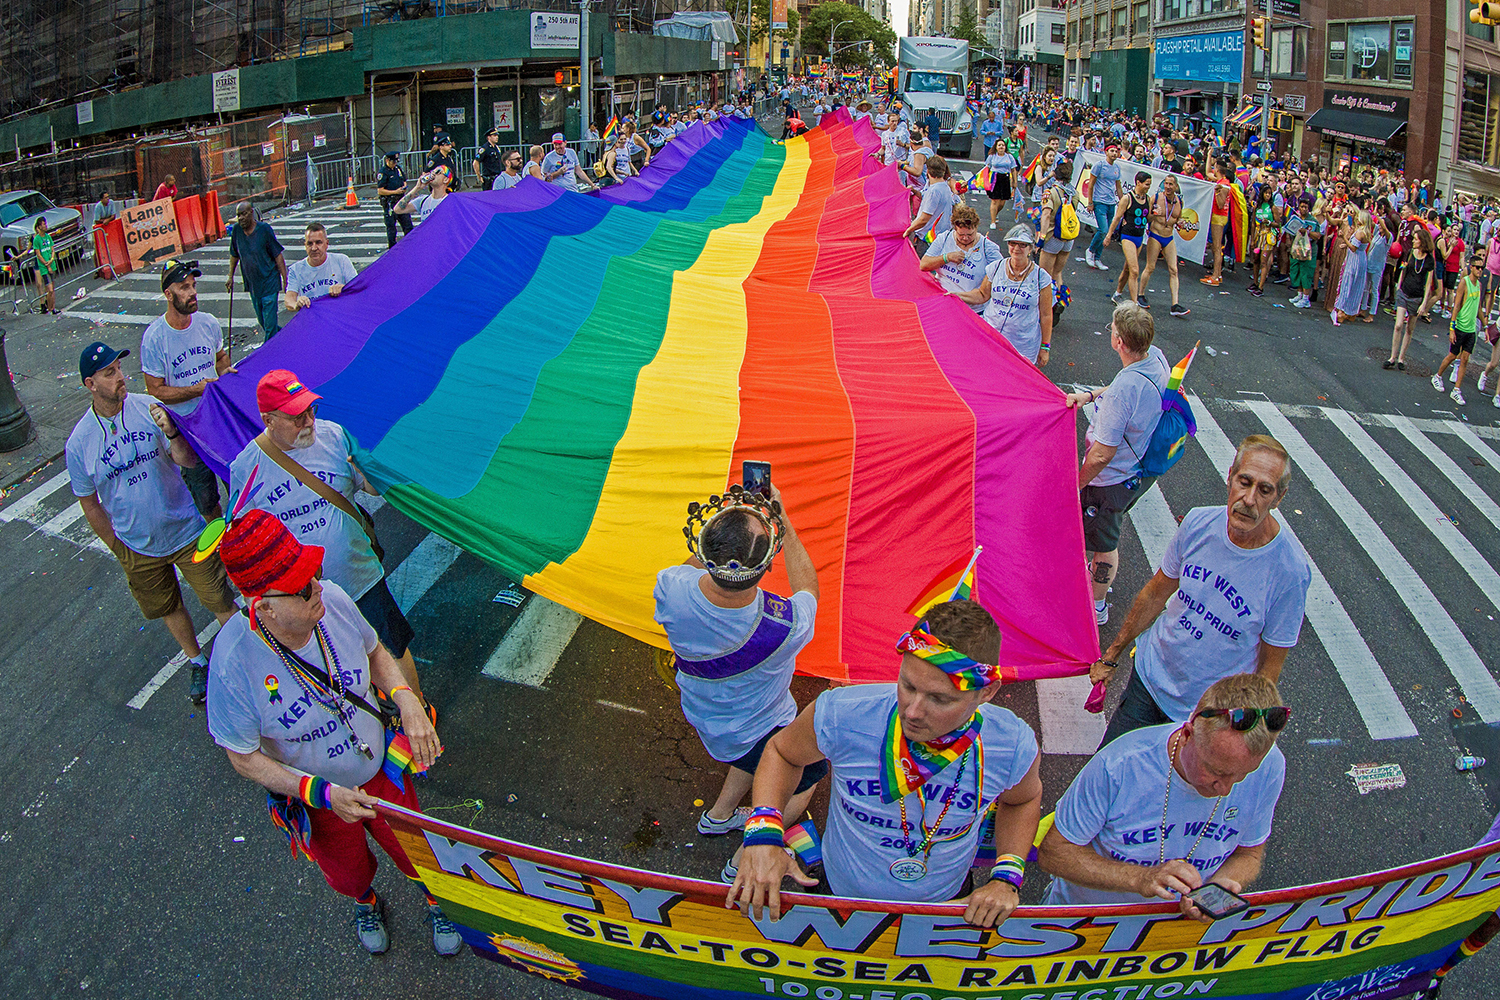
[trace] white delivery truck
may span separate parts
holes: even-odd
[[[967,158],[971,152],[974,124],[966,100],[969,77],[969,43],[964,40],[941,37],[913,37],[898,38],[898,69],[897,92],[908,108],[914,121],[921,122],[930,110],[937,110],[941,135],[931,137],[934,146],[941,154]]]

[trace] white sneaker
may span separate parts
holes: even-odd
[[[1456,404],[1464,405],[1466,402],[1460,387],[1455,385],[1449,395],[1449,396]]]
[[[1477,386],[1477,391],[1484,392],[1489,384],[1490,373],[1487,371],[1482,371],[1478,379]]]
[[[1493,404],[1496,408],[1500,408],[1500,391],[1497,391],[1493,399]]]
[[[1435,389],[1441,393],[1446,390],[1446,385],[1441,375],[1439,374],[1434,374],[1431,379],[1431,382]]]
[[[997,224],[993,222],[988,226],[989,230],[994,230],[997,228]]]
[[[1111,604],[1106,603],[1102,609],[1095,607],[1096,625],[1102,626],[1108,623],[1111,608]]]
[[[1095,267],[1101,270],[1108,271],[1112,270],[1111,265],[1096,259]]]
[[[1088,267],[1095,268],[1098,266],[1098,261],[1091,252],[1086,252],[1085,257],[1085,262]]]
[[[1301,301],[1302,297],[1300,293],[1299,293],[1289,297],[1288,301],[1295,306]]]
[[[732,831],[743,829],[750,812],[750,807],[738,807],[732,815],[724,820],[717,820],[709,816],[707,809],[700,816],[696,828],[700,834],[708,836],[717,836],[726,834]]]

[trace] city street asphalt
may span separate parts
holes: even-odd
[[[139,710],[126,706],[175,652],[165,629],[142,622],[113,558],[89,546],[79,522],[56,528],[69,496],[65,485],[45,502],[47,518],[3,517],[62,471],[42,442],[0,510],[0,726],[11,735],[2,759],[11,777],[0,792],[0,869],[12,890],[0,910],[0,989],[9,997],[243,997],[266,992],[305,997],[562,998],[576,993],[466,955],[444,960],[430,951],[418,893],[384,862],[376,886],[391,897],[392,951],[374,959],[356,948],[347,901],[327,889],[314,866],[292,857],[266,817],[262,792],[234,774],[178,673]],[[1471,846],[1500,808],[1500,739],[1467,707],[1418,603],[1392,586],[1389,559],[1376,557],[1345,524],[1352,500],[1406,558],[1486,666],[1500,656],[1496,595],[1412,508],[1413,489],[1436,506],[1489,566],[1500,566],[1500,529],[1456,483],[1434,472],[1428,448],[1443,452],[1489,498],[1500,492],[1500,465],[1439,424],[1458,423],[1492,448],[1500,447],[1500,412],[1469,383],[1466,407],[1437,394],[1426,379],[1444,351],[1440,324],[1419,325],[1406,374],[1382,371],[1391,319],[1333,327],[1325,311],[1286,309],[1281,285],[1258,300],[1246,293],[1244,268],[1215,289],[1200,284],[1201,267],[1183,265],[1182,300],[1192,315],[1169,318],[1163,270],[1151,282],[1158,343],[1173,362],[1202,340],[1187,385],[1230,442],[1285,417],[1334,478],[1316,483],[1300,463],[1279,517],[1294,527],[1387,677],[1416,736],[1375,740],[1323,639],[1307,624],[1281,683],[1294,717],[1281,740],[1289,768],[1259,889],[1295,885],[1378,870]],[[528,611],[491,600],[511,582],[475,557],[459,553],[430,581],[410,611],[424,685],[438,706],[446,753],[418,793],[435,815],[509,838],[586,857],[713,880],[738,839],[698,836],[696,799],[713,799],[721,777],[653,668],[650,649],[586,620],[536,684],[512,683],[483,674],[499,643]],[[88,404],[75,376],[78,348],[95,337],[136,348],[141,328],[66,316],[9,319],[7,348],[24,397],[57,441]],[[1092,271],[1075,259],[1066,269],[1074,300],[1054,334],[1049,376],[1062,387],[1105,384],[1120,367],[1106,336],[1115,272]],[[1168,515],[1224,502],[1224,473],[1201,439],[1160,484]],[[1122,568],[1111,598],[1116,624],[1145,579],[1160,530],[1134,515],[1122,538]],[[390,569],[422,556],[427,531],[386,506],[375,515]],[[1484,952],[1451,976],[1445,998],[1500,996],[1498,956]],[[1400,764],[1407,786],[1361,796],[1345,772],[1358,763]],[[1042,773],[1049,809],[1087,757],[1049,750],[1045,731]],[[1381,453],[1416,485],[1392,480],[1328,413],[1352,413]],[[1015,684],[997,699],[1043,732],[1036,685]],[[1490,767],[1458,774],[1453,757],[1493,746]],[[91,281],[94,314],[125,312]],[[824,684],[799,677],[793,692],[806,705]],[[1023,899],[1037,901],[1046,879],[1031,878]],[[1412,418],[1415,439],[1381,415]],[[188,605],[200,627],[210,619],[189,596]],[[333,250],[352,237],[334,227]]]

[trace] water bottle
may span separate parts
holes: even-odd
[[[1486,758],[1481,756],[1469,755],[1463,755],[1456,758],[1454,768],[1460,772],[1473,770],[1483,766],[1486,762]]]

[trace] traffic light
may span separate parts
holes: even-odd
[[[556,70],[554,76],[556,86],[563,86],[576,87],[579,83],[579,67],[570,67],[565,69]]]
[[[1494,25],[1500,22],[1500,5],[1493,3],[1487,3],[1482,0],[1468,0],[1476,8],[1469,12],[1469,19],[1472,23]]]
[[[1252,35],[1254,47],[1269,50],[1269,19],[1262,17],[1252,18]]]

